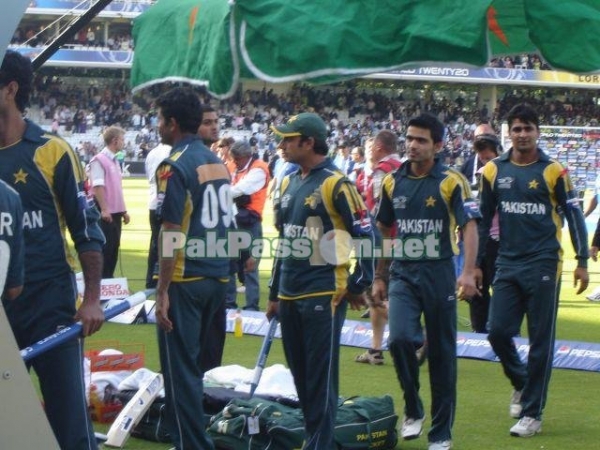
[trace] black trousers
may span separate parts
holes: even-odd
[[[114,277],[114,273],[118,259],[122,226],[123,213],[114,213],[112,216],[112,222],[110,223],[103,220],[100,221],[101,228],[106,240],[106,242],[103,248],[103,260],[104,258],[102,277],[104,279]]]
[[[496,271],[496,261],[500,242],[489,237],[486,244],[486,255],[481,268],[483,277],[482,282],[481,296],[474,296],[469,302],[471,326],[473,331],[477,333],[488,333],[488,325],[491,293],[490,290]]]
[[[146,289],[155,288],[157,284],[157,280],[153,279],[154,274],[157,274],[158,250],[158,240],[160,228],[160,222],[156,213],[156,210],[149,210],[149,220],[151,232],[147,262],[146,285]]]

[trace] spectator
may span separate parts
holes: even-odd
[[[115,155],[123,148],[125,131],[121,128],[112,126],[106,129],[103,134],[105,145],[104,149],[89,162],[91,183],[95,200],[101,212],[101,227],[106,240],[103,250],[104,260],[102,275],[103,279],[113,278],[119,255],[122,223],[126,225],[130,222],[130,217],[127,211],[123,194],[121,169]]]

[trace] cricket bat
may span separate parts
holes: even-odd
[[[75,338],[80,335],[83,327],[80,321],[70,326],[65,327],[53,334],[35,343],[30,346],[20,350],[20,353],[24,361],[28,361],[66,341]],[[150,289],[138,292],[118,302],[104,310],[105,319],[109,319],[118,315],[139,304],[144,302],[147,298],[155,293],[155,289]]]
[[[252,398],[261,378],[264,367],[265,367],[267,358],[270,351],[271,345],[277,329],[278,320],[274,317],[270,321],[269,327],[265,335],[259,354],[254,372],[253,381],[252,379],[250,390],[250,398]]]
[[[141,385],[138,391],[124,407],[114,421],[107,434],[107,439],[104,446],[122,448],[129,437],[132,430],[140,421],[143,416],[149,408],[163,387],[163,378],[161,374],[156,374]]]

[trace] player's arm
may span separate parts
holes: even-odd
[[[167,163],[163,163],[157,170],[158,194],[157,214],[162,222],[158,244],[159,254],[158,258],[159,268],[156,296],[156,317],[158,325],[164,330],[168,332],[172,330],[173,326],[168,316],[170,302],[168,291],[174,275],[177,255],[180,249],[174,251],[168,248],[169,243],[173,241],[173,233],[181,233],[181,224],[183,220],[183,215],[186,193],[185,183],[180,173]]]
[[[485,166],[480,180],[479,193],[480,198],[479,207],[481,218],[478,225],[478,246],[475,263],[476,267],[481,268],[485,257],[485,245],[489,236],[491,226],[493,218],[497,211],[496,200],[492,188],[493,180],[497,172],[497,168],[494,163],[490,163]]]
[[[75,316],[75,320],[81,321],[83,325],[83,336],[89,336],[100,329],[104,321],[104,316],[100,303],[100,285],[103,261],[102,256],[102,246],[104,242],[104,237],[98,224],[99,215],[96,208],[88,204],[83,185],[85,175],[78,157],[67,144],[62,144],[68,147],[63,148],[64,152],[54,167],[54,193],[62,209],[66,223],[77,251],[84,278],[85,285],[82,303]],[[53,141],[51,145],[61,145],[61,143]]]
[[[389,272],[393,254],[393,243],[392,239],[395,216],[391,195],[393,188],[393,176],[390,174],[385,177],[382,183],[379,195],[379,200],[376,208],[375,215],[377,226],[382,239],[382,257],[377,259],[372,290],[372,298],[375,303],[380,303],[387,300],[388,294]]]
[[[578,196],[573,187],[566,170],[562,170],[557,180],[555,188],[555,195],[558,203],[563,211],[569,226],[569,231],[573,247],[576,253],[577,265],[574,274],[574,287],[579,281],[579,287],[576,294],[579,294],[586,290],[589,283],[589,276],[587,270],[587,261],[589,257],[587,229],[585,223],[585,219],[581,210]]]
[[[11,242],[6,250],[9,260],[7,271],[6,283],[4,287],[4,293],[0,292],[6,300],[14,300],[22,292],[24,280],[24,244],[22,222],[23,212],[21,202],[16,192],[13,197],[14,203],[10,209],[13,218],[12,231],[12,237]],[[0,258],[3,262],[4,259]],[[4,270],[2,267],[0,270]]]

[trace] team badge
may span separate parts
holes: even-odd
[[[534,190],[538,188],[539,184],[537,180],[534,179],[528,183],[529,190],[530,189],[534,189]]]
[[[498,179],[498,188],[501,189],[511,189],[514,181],[515,180],[511,177],[505,177]]]
[[[425,203],[426,207],[434,207],[436,202],[436,199],[432,196],[428,196],[430,197],[426,198]]]
[[[309,206],[312,210],[316,209],[319,204],[322,203],[322,196],[320,188],[318,188],[309,195],[309,196],[305,198],[304,203],[305,206]]]
[[[405,209],[407,204],[408,198],[404,196],[400,196],[398,197],[394,197],[392,201],[394,209]]]
[[[21,168],[20,167],[19,171],[13,174],[14,178],[15,178],[14,183],[15,185],[21,182],[25,185],[27,183],[27,179],[28,173],[27,173]]]

